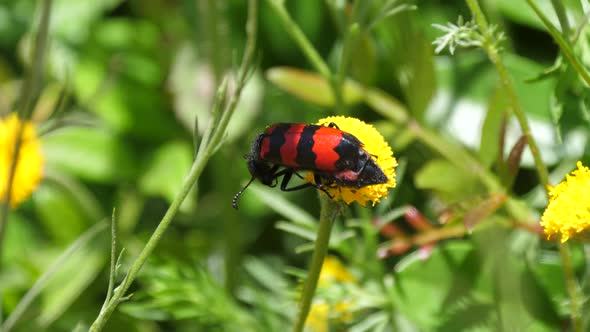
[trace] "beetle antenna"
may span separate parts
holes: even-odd
[[[255,179],[255,177],[252,177],[248,183],[233,197],[232,202],[232,207],[237,210],[238,210],[238,208],[237,201],[239,197],[246,189]]]

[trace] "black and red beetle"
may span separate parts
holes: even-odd
[[[325,188],[336,186],[358,188],[370,185],[387,183],[388,178],[370,155],[363,147],[363,143],[353,135],[341,130],[332,122],[327,126],[310,124],[292,123],[278,123],[270,126],[261,134],[257,136],[252,144],[250,154],[245,156],[252,179],[233,197],[232,206],[237,209],[237,200],[242,193],[255,179],[259,179],[263,184],[273,187],[277,185],[279,177],[283,176],[280,187],[284,191],[292,191],[310,187],[314,187],[323,191],[331,197]],[[296,171],[309,171],[314,173],[314,183],[306,183],[290,188],[286,188],[293,174],[302,178]]]

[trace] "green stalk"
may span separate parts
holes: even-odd
[[[548,172],[542,160],[536,141],[531,132],[526,115],[522,109],[514,86],[510,76],[504,64],[501,56],[496,47],[497,42],[491,34],[486,18],[481,9],[477,0],[466,0],[467,3],[479,27],[480,32],[484,38],[483,43],[483,47],[491,61],[495,66],[502,83],[511,103],[512,109],[518,121],[524,135],[528,138],[529,148],[533,156],[536,169],[540,179],[541,184],[545,189],[548,184]]]
[[[344,101],[343,100],[342,87],[344,79],[339,78],[339,74],[334,74],[326,63],[297,24],[293,20],[284,6],[284,2],[280,0],[267,0],[270,6],[281,20],[284,28],[299,47],[315,70],[321,74],[331,87],[334,98],[335,108],[340,114],[343,114]],[[347,58],[348,54],[343,54],[343,61],[341,61],[341,75],[345,74]],[[345,44],[343,47],[343,52],[349,52],[346,49],[349,38],[345,38]],[[349,35],[351,31],[347,31],[346,34]]]
[[[497,178],[493,175],[465,150],[450,143],[439,135],[432,131],[422,126],[416,121],[411,119],[408,111],[405,106],[386,93],[376,88],[365,88],[365,102],[378,113],[398,124],[405,127],[409,131],[420,141],[444,157],[450,162],[459,168],[476,175],[486,187],[489,192],[504,192]]]
[[[309,313],[321,271],[324,260],[328,250],[331,229],[335,219],[341,212],[341,204],[320,193],[321,213],[320,211],[319,227],[316,239],[312,260],[299,304],[299,309],[296,322],[292,332],[299,332],[303,331],[307,317]]]
[[[564,6],[562,1],[560,0],[551,0],[552,5],[556,13],[561,26],[562,34],[568,41],[569,39],[570,27],[568,18],[567,17],[567,13]]]
[[[553,25],[549,20],[532,0],[526,0],[529,5],[535,12],[540,19],[547,28],[549,33],[553,38],[560,48],[563,53],[565,57],[578,73],[586,83],[588,85],[590,85],[590,75],[574,54],[574,52],[570,45],[569,41],[565,39],[561,33]]]
[[[45,52],[47,41],[52,1],[46,0],[42,4],[41,15],[41,19],[33,47],[32,64],[30,73],[23,85],[20,101],[19,110],[19,116],[20,120],[16,132],[16,137],[7,179],[7,186],[5,194],[0,203],[0,262],[2,257],[3,240],[7,225],[10,208],[10,199],[22,141],[22,136],[26,120],[30,118],[35,105],[35,98],[39,91],[41,85],[44,62]]]
[[[581,309],[581,300],[579,297],[578,287],[573,269],[569,247],[567,243],[560,243],[559,249],[563,266],[565,280],[570,302],[571,318],[574,332],[582,332],[582,317],[580,309]]]
[[[503,63],[501,56],[495,46],[496,42],[491,34],[485,17],[481,9],[477,0],[466,0],[477,23],[484,38],[484,47],[489,57],[496,67],[504,87],[509,97],[514,114],[517,118],[523,132],[528,137],[529,147],[534,158],[536,168],[543,188],[547,188],[549,183],[547,169],[543,163],[535,140],[531,133],[526,116],[520,105],[517,94],[507,70]],[[563,264],[565,278],[570,300],[571,318],[575,331],[581,331],[581,317],[575,277],[570,260],[570,254],[567,246],[562,244],[560,247],[560,252]],[[543,14],[532,0],[526,0],[547,27],[550,33],[562,50],[567,59],[589,85],[590,83],[590,77],[574,56],[568,42]]]
[[[117,287],[113,295],[90,328],[90,331],[101,331],[112,314],[120,302],[124,301],[124,296],[127,291],[137,276],[143,266],[160,241],[179,209],[182,203],[198,179],[207,162],[206,158],[201,157],[196,159],[180,191],[176,196],[159,224],[142,250],[138,257],[131,266],[121,285]]]
[[[496,177],[494,176],[486,169],[479,162],[463,149],[455,145],[449,143],[433,131],[427,130],[416,121],[410,121],[407,125],[407,129],[415,135],[418,139],[432,148],[444,157],[458,168],[475,175],[482,182],[489,192],[504,192],[504,190]]]
[[[297,24],[293,20],[284,6],[283,0],[268,0],[269,4],[282,22],[284,28],[287,32],[294,40],[312,65],[327,81],[331,81],[331,72],[328,66]]]
[[[115,290],[107,305],[103,307],[96,319],[90,327],[90,331],[101,331],[114,311],[120,303],[126,299],[125,295],[141,269],[160,241],[183,202],[200,176],[209,159],[221,144],[228,125],[239,100],[244,86],[250,73],[253,59],[256,36],[257,4],[256,0],[250,0],[248,22],[246,27],[248,38],[243,60],[239,72],[235,90],[230,100],[225,106],[225,110],[219,119],[219,123],[210,123],[209,125],[212,129],[210,139],[201,143],[198,153],[186,178],[179,192],[176,196],[160,222],[127,273],[122,283]],[[225,89],[226,85],[222,84],[217,95],[215,108],[224,105]]]

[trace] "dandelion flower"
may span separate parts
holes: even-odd
[[[584,166],[578,160],[577,165],[577,169],[570,174],[566,175],[566,179],[554,187],[548,186],[549,196],[549,203],[543,214],[540,224],[544,229],[546,235],[550,238],[556,234],[560,234],[562,243],[566,241],[570,238],[580,234],[590,226],[590,172],[589,168]]]
[[[395,169],[397,162],[390,147],[381,134],[371,125],[367,124],[359,119],[341,116],[334,116],[325,118],[319,120],[317,124],[322,125],[336,124],[339,129],[352,135],[359,139],[363,144],[363,148],[368,152],[387,177],[387,182],[382,184],[371,185],[359,188],[353,188],[337,186],[331,187],[326,187],[327,191],[336,199],[342,199],[348,204],[356,201],[364,206],[370,201],[374,205],[379,202],[381,198],[387,197],[388,191],[396,185],[395,178]],[[313,173],[308,173],[305,178],[307,182],[313,182]]]
[[[8,186],[8,178],[13,159],[16,139],[21,123],[23,127],[21,143],[12,185],[10,199],[10,203],[13,208],[29,197],[39,184],[42,177],[43,164],[44,162],[39,141],[33,124],[29,122],[22,123],[16,113],[12,113],[4,119],[0,119],[0,202],[5,199]]]

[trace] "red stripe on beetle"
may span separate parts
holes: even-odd
[[[271,126],[266,129],[263,135],[266,136],[261,140],[260,145],[260,155],[263,159],[270,151],[270,141],[269,137],[276,128],[277,124]]]
[[[325,171],[337,171],[335,164],[341,158],[335,150],[334,150],[338,145],[342,139],[341,131],[337,129],[328,127],[321,127],[314,133],[314,144],[311,150],[317,155],[315,163],[318,170]]]
[[[260,151],[260,156],[263,157],[269,152],[270,148],[270,142],[268,138],[263,138],[261,142]]]
[[[300,165],[296,162],[297,154],[297,146],[301,138],[301,135],[306,124],[292,124],[284,135],[286,140],[284,144],[280,147],[280,154],[282,159],[282,163],[286,166],[291,167],[299,167]]]

